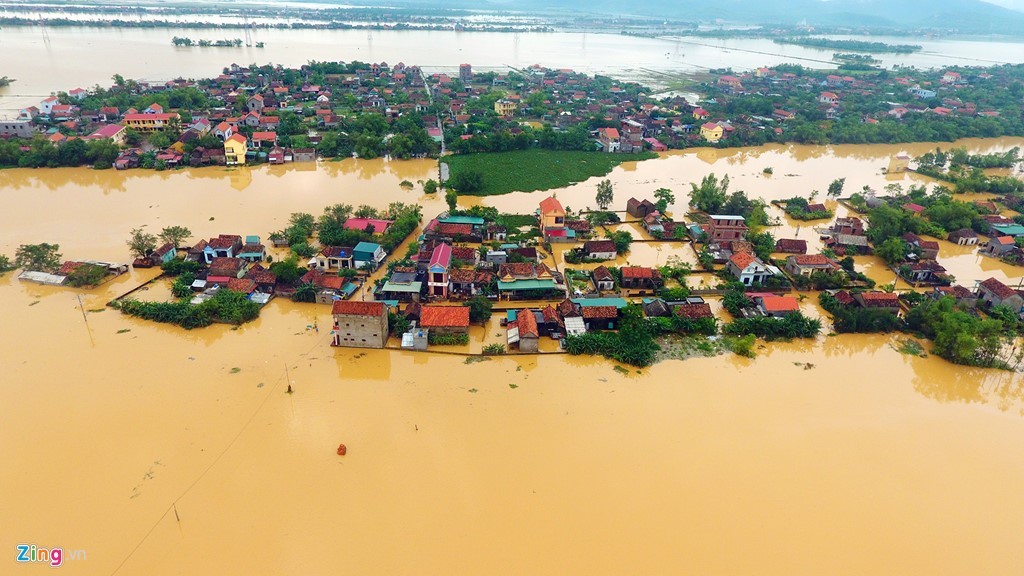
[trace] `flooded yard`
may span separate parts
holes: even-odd
[[[0,540],[87,550],[87,559],[65,563],[72,574],[329,573],[364,574],[761,574],[765,575],[1016,574],[1023,567],[1024,490],[1024,378],[1018,373],[957,367],[935,357],[900,353],[907,336],[820,335],[816,340],[758,345],[756,360],[730,355],[663,362],[638,372],[598,358],[547,354],[468,361],[460,355],[330,348],[330,307],[273,299],[253,323],[188,331],[121,315],[104,304],[159,272],[137,270],[92,290],[44,287],[1,276],[0,417],[7,433],[0,436],[0,518]],[[0,171],[0,253],[12,255],[18,243],[57,242],[67,258],[127,259],[126,237],[133,226],[188,225],[196,238],[225,233],[265,235],[282,227],[292,211],[320,212],[325,205],[420,202],[426,219],[445,209],[443,196],[403,190],[398,184],[436,175],[433,162],[345,161],[295,170],[271,169],[99,172],[81,169]],[[614,170],[615,203],[671,186],[682,214],[687,186],[710,171],[733,176],[734,187],[770,200],[808,193],[845,174],[848,190],[890,181],[878,169],[902,146],[687,151]],[[1024,272],[943,242],[939,260],[965,285],[993,274],[1016,285]],[[685,243],[637,243],[620,264],[659,265],[674,253],[689,261]],[[508,212],[533,212],[544,193],[460,199],[462,206],[482,202]],[[506,339],[497,312],[488,325],[471,328],[469,351]],[[556,191],[559,199],[576,210],[593,203],[595,181]],[[892,282],[893,274],[875,257],[854,260],[876,283]],[[967,146],[982,151],[1019,145],[1020,141],[968,141]],[[167,299],[167,283],[155,283],[142,298]],[[810,316],[823,314],[810,296],[800,306]],[[542,352],[557,351],[557,342],[541,338]],[[802,223],[799,238],[817,237]],[[560,246],[551,259],[564,269]]]

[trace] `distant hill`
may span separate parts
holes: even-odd
[[[794,24],[804,21],[812,25],[851,26],[880,26],[906,28],[930,27],[954,29],[967,32],[1024,35],[1024,13],[977,0],[643,0],[628,2],[617,0],[431,0],[423,3],[438,7],[488,9],[529,12],[611,14],[654,16],[703,22],[719,19],[735,22],[763,24]],[[410,5],[417,0],[405,0]]]

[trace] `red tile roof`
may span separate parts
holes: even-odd
[[[834,296],[837,301],[841,304],[848,305],[856,301],[848,291],[842,290],[843,291],[836,292]]]
[[[439,223],[436,228],[436,232],[441,235],[450,236],[467,236],[473,233],[472,225],[464,223]]]
[[[707,303],[687,303],[676,306],[674,311],[676,315],[683,318],[700,319],[698,318],[714,317],[710,305]]]
[[[767,312],[792,312],[799,311],[799,304],[795,297],[787,296],[780,296],[772,295],[770,296],[765,296],[761,298],[763,308]]]
[[[582,309],[582,316],[586,319],[613,319],[618,317],[618,309],[614,306],[584,306]]]
[[[74,261],[65,261],[60,267],[57,274],[63,276],[65,276],[71,273],[76,269],[83,265],[85,263]]]
[[[652,268],[636,266],[629,266],[620,268],[621,274],[623,279],[643,279],[660,278],[660,272]]]
[[[584,253],[588,254],[595,253],[612,253],[616,252],[615,243],[610,240],[595,240],[585,242],[583,248]]]
[[[791,256],[797,265],[806,266],[823,266],[838,267],[838,265],[826,256],[819,254],[803,254]]]
[[[425,328],[440,327],[469,327],[469,308],[464,306],[423,306],[421,311],[420,322],[421,326]]]
[[[349,315],[372,316],[383,316],[386,312],[386,308],[384,302],[352,301],[338,300],[333,302],[332,315]]]
[[[798,253],[805,253],[807,249],[807,244],[805,240],[793,239],[779,239],[776,243],[775,250],[779,252]]]
[[[730,262],[740,270],[743,270],[757,259],[751,254],[743,252],[733,254],[730,258]]]
[[[539,331],[535,316],[531,310],[527,309],[523,309],[518,312],[517,317],[517,321],[520,337],[526,336],[539,337]]]
[[[990,278],[980,283],[980,287],[984,288],[990,292],[1001,298],[1005,298],[1013,296],[1016,292],[1008,286],[994,278]]]
[[[864,307],[899,307],[899,297],[896,293],[891,293],[872,291],[874,292],[864,292],[860,294]]]
[[[251,293],[255,290],[256,282],[249,278],[232,278],[227,282],[226,289],[247,294]]]
[[[214,276],[237,276],[238,272],[245,267],[245,261],[239,258],[216,257],[212,260],[209,269],[209,275]]]
[[[560,325],[564,325],[564,324],[558,313],[556,309],[549,304],[542,311],[543,318],[546,323],[554,322]]]
[[[237,235],[221,235],[216,238],[213,238],[209,241],[208,246],[213,249],[224,249],[232,247],[237,243],[241,244],[241,236]]]
[[[542,214],[551,213],[564,213],[564,209],[559,201],[553,196],[547,198],[540,203],[540,210]]]
[[[375,234],[383,234],[392,223],[392,221],[372,218],[350,218],[344,223],[344,228],[350,230],[365,230],[367,226],[372,225]]]
[[[338,290],[344,285],[345,279],[333,274],[325,274],[315,270],[311,270],[303,275],[301,279],[303,283],[313,283],[317,288]]]
[[[451,247],[452,258],[467,262],[471,262],[476,259],[478,252],[474,248],[462,246],[464,247]]]
[[[258,264],[251,268],[245,275],[245,277],[253,280],[258,284],[276,284],[277,278],[275,274],[269,270]]]

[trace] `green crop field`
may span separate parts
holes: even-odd
[[[532,149],[523,151],[487,153],[447,156],[441,160],[449,164],[451,178],[462,172],[478,172],[482,177],[482,187],[479,191],[464,193],[470,195],[497,195],[520,191],[527,192],[560,188],[598,176],[606,175],[615,167],[623,162],[643,160],[658,157],[653,153],[625,154],[579,151],[563,151]]]

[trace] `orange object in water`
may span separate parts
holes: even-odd
[[[345,456],[347,452],[347,448],[344,444],[340,444],[337,450],[337,454],[340,456]]]

